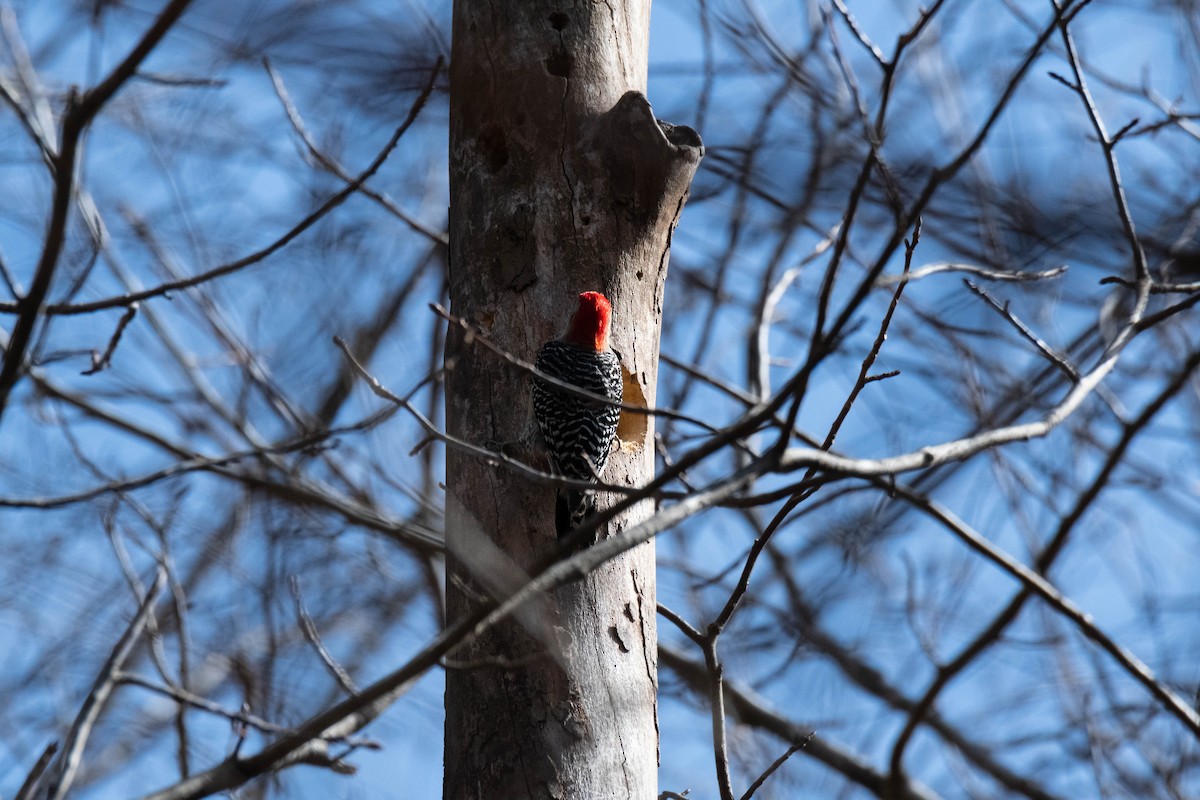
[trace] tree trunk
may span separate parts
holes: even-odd
[[[621,355],[627,403],[654,403],[663,292],[671,234],[703,149],[694,131],[656,122],[644,97],[650,0],[609,0],[604,3],[455,1],[453,23],[450,146],[450,294],[453,310],[510,353],[531,362],[542,343],[561,335],[582,291],[601,290],[614,304],[612,346]],[[581,581],[562,587],[508,623],[456,651],[446,677],[445,798],[654,798],[657,764],[655,565],[652,544],[608,563]],[[452,451],[447,456],[448,617],[459,619],[481,598],[510,589],[555,550],[555,487]],[[545,470],[531,409],[530,377],[452,329],[446,345],[446,423],[453,436],[509,451]],[[602,476],[607,483],[638,487],[653,478],[653,419],[624,412],[618,434],[621,441]],[[608,524],[618,531],[654,512],[649,500]],[[601,495],[598,508],[610,507],[615,498]]]

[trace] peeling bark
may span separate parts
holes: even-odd
[[[655,403],[659,334],[670,238],[703,150],[696,132],[655,120],[645,94],[649,1],[491,3],[456,0],[451,77],[450,293],[453,312],[470,320],[501,346],[530,362],[543,342],[561,335],[580,291],[601,290],[614,304],[613,348],[622,356],[626,401]],[[656,640],[653,545],[647,545],[607,564],[578,583],[562,587],[513,622],[456,652],[447,673],[445,798],[654,798],[657,784]],[[476,599],[511,586],[556,548],[553,489],[451,451],[447,456],[448,613],[452,621],[467,613]],[[536,452],[529,378],[482,348],[472,347],[452,328],[447,343],[447,426],[453,435],[495,446],[523,443],[518,452]],[[653,419],[625,412],[618,433],[622,447],[608,461],[604,481],[635,486],[653,477]],[[619,530],[648,516],[654,508],[647,501],[609,524]]]

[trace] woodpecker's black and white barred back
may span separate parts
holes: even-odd
[[[534,412],[547,447],[559,473],[568,478],[590,481],[598,480],[609,458],[620,415],[619,407],[577,396],[536,376],[532,379]],[[540,372],[615,402],[622,400],[622,380],[619,359],[607,346],[610,307],[606,298],[597,292],[584,292],[566,337],[546,343],[536,356],[535,367]],[[591,492],[566,489],[559,492],[556,507],[556,529],[561,538],[594,511],[595,502]]]

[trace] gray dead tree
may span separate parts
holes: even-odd
[[[671,238],[703,149],[693,130],[656,121],[645,97],[650,0],[581,5],[554,0],[504,4],[460,0],[454,5],[450,134],[450,295],[454,312],[503,349],[531,361],[541,344],[561,334],[581,290],[602,290],[614,304],[613,348],[621,354],[626,403],[654,405],[663,294]],[[656,791],[657,762],[655,568],[653,544],[646,544],[532,604],[525,613],[457,649],[448,665],[446,699],[445,798],[652,798]],[[554,487],[452,449],[447,460],[448,617],[451,623],[468,615],[481,599],[506,593],[555,552]],[[446,347],[446,411],[449,434],[473,443],[535,442],[529,375],[473,342],[470,332],[453,328]],[[604,481],[634,488],[653,477],[653,419],[625,411]],[[647,499],[608,521],[601,531],[622,529],[650,515],[654,505]],[[617,497],[599,498],[602,513]]]

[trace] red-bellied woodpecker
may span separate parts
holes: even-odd
[[[598,402],[569,392],[535,376],[533,382],[534,413],[549,451],[559,472],[565,477],[590,481],[598,479],[608,459],[620,415],[619,407]],[[540,372],[615,402],[622,400],[622,380],[619,359],[608,346],[611,305],[602,293],[590,291],[579,294],[579,305],[564,336],[545,344],[538,353],[534,367]],[[564,489],[559,492],[556,507],[556,527],[559,537],[564,536],[594,511],[594,497],[587,491]]]

